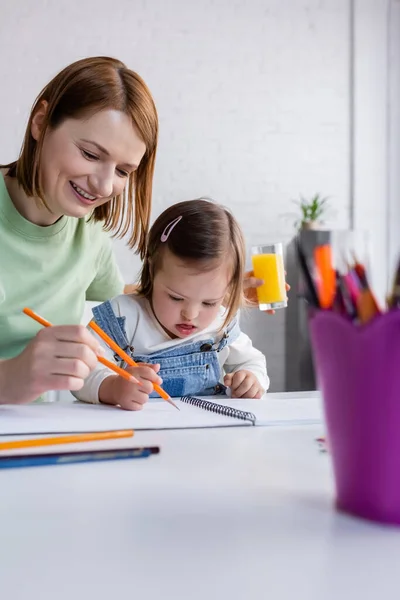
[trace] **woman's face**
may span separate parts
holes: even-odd
[[[146,147],[133,125],[129,116],[119,111],[108,109],[96,113],[85,119],[68,119],[55,129],[46,131],[41,156],[41,179],[46,202],[56,220],[64,215],[80,218],[88,214],[96,207],[106,203],[113,197],[122,193],[128,180],[128,175],[137,169],[144,155]],[[39,137],[42,117],[40,111],[34,117],[31,131],[35,140]]]

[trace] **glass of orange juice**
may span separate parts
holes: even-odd
[[[283,256],[283,248],[282,243],[274,243],[269,245],[255,246],[251,248],[253,269],[255,277],[263,280],[265,282],[256,290],[260,309],[262,311],[287,307],[287,299],[285,283],[285,276]]]

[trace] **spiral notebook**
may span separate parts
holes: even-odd
[[[110,431],[124,429],[147,430],[253,426],[306,425],[321,423],[321,409],[319,395],[314,393],[301,394],[269,394],[262,400],[241,399],[237,400],[221,397],[198,397],[186,396],[173,401],[180,407],[179,411],[169,404],[160,400],[148,402],[142,411],[131,412],[105,405],[91,405],[78,402],[66,402],[40,403],[26,406],[20,405],[0,405],[0,435],[72,433],[100,431]]]
[[[223,415],[223,416],[241,420],[246,422],[252,425],[256,425],[257,418],[255,414],[246,410],[241,410],[230,405],[226,405],[210,401],[206,399],[192,396],[184,396],[179,400],[185,403],[202,409],[218,415]]]

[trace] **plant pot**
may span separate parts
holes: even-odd
[[[322,223],[318,221],[303,221],[301,224],[301,229],[304,230],[318,230],[323,229]]]

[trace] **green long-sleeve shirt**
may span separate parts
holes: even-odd
[[[43,227],[34,224],[24,218],[16,209],[8,193],[3,177],[0,172],[0,359],[12,357],[20,353],[41,327],[21,312],[27,306],[54,324],[79,324],[83,314],[85,300],[103,301],[121,293],[123,289],[123,282],[114,258],[109,235],[102,228],[102,224],[89,221],[87,217],[79,219],[64,216],[51,226]]]

